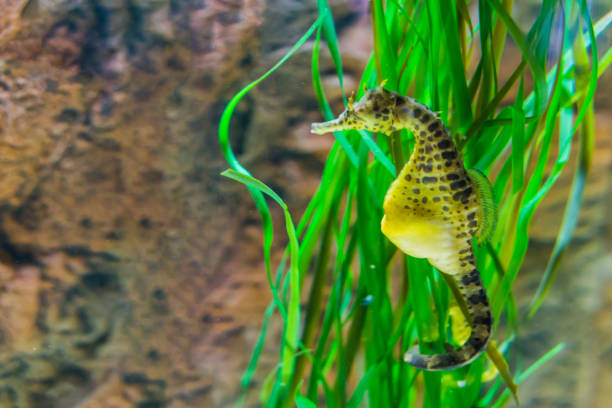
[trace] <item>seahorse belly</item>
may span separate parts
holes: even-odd
[[[416,217],[392,218],[385,215],[381,223],[381,228],[384,235],[402,251],[411,256],[418,258],[427,258],[433,266],[442,271],[449,274],[457,273],[459,266],[456,241],[452,234],[452,229],[446,221]]]

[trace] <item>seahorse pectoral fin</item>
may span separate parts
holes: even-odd
[[[469,338],[460,348],[443,354],[425,355],[420,353],[417,346],[411,348],[404,355],[404,361],[418,368],[429,371],[437,371],[457,369],[468,364],[473,361],[485,351],[490,341],[493,321],[487,297],[477,270],[453,276],[457,282],[470,310],[472,325],[472,330]]]
[[[493,194],[492,187],[487,177],[477,169],[473,168],[466,171],[474,186],[477,194],[480,207],[479,228],[478,227],[477,237],[483,241],[489,241],[491,238],[495,230],[497,221],[497,208]]]

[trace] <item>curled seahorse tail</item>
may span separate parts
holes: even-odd
[[[478,357],[487,347],[491,337],[493,321],[486,293],[476,269],[472,271],[454,276],[466,301],[471,314],[472,326],[471,334],[467,341],[459,348],[444,354],[430,355],[419,354],[418,345],[408,350],[404,355],[405,362],[423,370],[434,371],[449,370],[459,368],[470,363]]]

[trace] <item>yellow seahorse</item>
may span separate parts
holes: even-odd
[[[427,258],[431,264],[439,270],[454,277],[467,303],[472,319],[472,329],[469,339],[459,348],[444,354],[430,355],[419,354],[417,345],[405,353],[404,359],[407,363],[425,370],[446,370],[461,367],[471,362],[485,350],[490,340],[493,322],[488,299],[477,269],[472,241],[476,234],[480,240],[488,238],[495,218],[489,184],[485,177],[476,171],[467,171],[447,129],[437,116],[424,105],[412,99],[384,89],[384,84],[373,90],[367,90],[359,102],[350,104],[338,118],[328,122],[312,124],[312,132],[319,134],[348,129],[363,129],[375,132],[389,133],[404,128],[411,130],[415,134],[416,142],[412,155],[386,193],[381,227],[383,234],[403,252],[417,258]]]

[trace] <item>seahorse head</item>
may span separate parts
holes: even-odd
[[[319,123],[313,123],[311,131],[318,134],[349,129],[364,130],[387,133],[396,130],[398,107],[406,103],[406,98],[394,92],[383,89],[384,83],[375,89],[367,89],[362,97],[358,102],[354,103],[350,100],[346,109],[335,119],[327,122]]]

